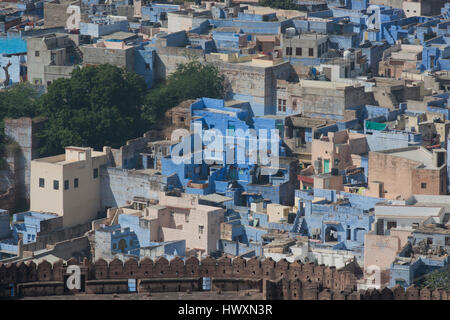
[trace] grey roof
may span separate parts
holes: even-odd
[[[222,203],[224,202],[233,200],[232,198],[220,195],[216,193],[212,193],[214,194],[202,195],[200,195],[199,199],[201,200],[218,203]]]

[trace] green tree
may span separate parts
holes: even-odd
[[[295,0],[259,0],[259,5],[273,8],[289,10],[294,10],[298,9],[298,5],[293,1]]]
[[[184,64],[179,64],[174,73],[169,76],[166,82],[155,88],[149,91],[145,99],[143,110],[143,118],[151,123],[155,123],[161,119],[167,110],[177,105],[181,102],[188,99],[194,99],[202,97],[215,98],[224,98],[225,92],[225,77],[220,73],[218,68],[211,64],[203,64],[198,61],[194,60]]]
[[[72,73],[70,79],[59,79],[53,82],[48,88],[48,92],[42,96],[39,102],[39,111],[41,115],[49,118],[41,135],[44,142],[40,153],[44,155],[52,155],[62,152],[64,147],[70,145],[82,145],[100,149],[104,146],[118,147],[122,145],[128,140],[134,138],[142,133],[146,124],[141,118],[141,109],[144,95],[146,91],[146,85],[143,78],[133,73],[129,73],[117,67],[107,64],[98,66],[89,66],[75,69]]]
[[[34,117],[37,113],[36,107],[36,103],[38,96],[37,92],[31,85],[23,83],[25,84],[20,84],[9,89],[0,92],[0,119],[4,119],[5,117],[18,118],[26,116],[29,117]]]
[[[437,270],[430,273],[425,276],[423,282],[421,283],[421,287],[430,286],[432,290],[437,289],[439,289],[450,290],[450,268],[447,267],[445,270]]]
[[[5,156],[5,145],[10,143],[4,133],[4,118],[7,117],[13,118],[28,117],[33,117],[37,115],[36,103],[38,98],[38,92],[31,85],[24,83],[2,91],[0,91],[0,165],[2,168],[5,164],[4,154]]]

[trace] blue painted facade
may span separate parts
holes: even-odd
[[[444,251],[448,253],[450,249],[450,236],[445,228],[440,230],[445,232],[439,232],[438,228],[436,232],[424,231],[420,229],[414,231],[409,238],[407,243],[398,255],[398,258],[391,264],[390,271],[390,279],[389,286],[393,287],[398,284],[404,287],[407,287],[416,282],[425,275],[437,270],[444,271],[448,266],[448,255],[446,254],[441,255],[413,254],[412,251],[412,246],[421,243],[419,242],[426,243],[429,248],[434,248],[441,247]],[[414,255],[417,258],[410,258]]]
[[[3,67],[11,63],[8,69],[10,80],[8,85],[12,85],[21,82],[26,74],[25,68],[26,62],[26,58],[27,46],[26,41],[19,36],[15,35],[8,35],[0,38],[0,87],[3,87],[3,82],[6,77]]]
[[[9,225],[9,217],[7,218],[0,219],[0,223],[2,223],[1,229],[6,232],[7,224],[10,231],[9,236],[6,238],[0,241],[0,251],[8,251],[14,253],[16,253],[18,249],[18,241],[21,236],[23,240],[23,244],[27,244],[36,242],[36,238],[41,230],[41,223],[47,220],[58,218],[58,216],[51,214],[30,211],[14,214],[13,216],[12,223]]]
[[[103,243],[112,254],[120,253],[124,254],[135,255],[139,256],[139,242],[135,232],[131,231],[128,227],[122,229],[121,225],[114,225],[110,226],[106,226],[96,231],[96,239],[99,233],[103,233],[109,235],[106,237],[107,241]]]
[[[341,192],[339,194],[349,201],[341,204],[336,204],[337,196],[337,191],[333,190],[328,190],[314,189],[312,190],[296,190],[296,197],[300,198],[298,206],[299,210],[292,231],[310,237],[323,244],[331,246],[337,249],[346,250],[362,250],[364,243],[364,235],[371,230],[372,224],[375,220],[374,214],[368,211],[374,208],[375,204],[383,201],[383,199],[367,197],[349,193]],[[311,202],[316,197],[324,197],[325,200],[314,203]]]
[[[152,22],[160,22],[161,18],[166,19],[167,19],[167,13],[170,12],[178,11],[182,8],[181,7],[180,5],[168,4],[151,3],[151,4],[146,6],[142,6],[141,11],[141,15],[143,19],[149,20]]]
[[[432,112],[439,113],[445,116],[445,120],[450,120],[450,97],[449,92],[433,96],[433,100],[428,102],[427,105],[427,111]]]
[[[280,163],[278,172],[265,175],[262,166],[258,165],[255,157],[250,157],[247,153],[252,145],[248,135],[249,130],[253,130],[257,134],[259,143],[267,143],[267,149],[277,153],[281,156],[285,156],[285,148],[281,146],[283,133],[277,141],[273,139],[271,130],[276,129],[280,133],[284,132],[284,119],[269,117],[249,117],[248,103],[244,103],[237,108],[224,107],[224,100],[202,98],[190,105],[191,115],[194,119],[191,124],[191,128],[194,134],[183,138],[179,144],[172,146],[171,156],[162,159],[162,175],[176,173],[181,184],[187,193],[200,194],[218,193],[225,195],[232,195],[236,204],[247,205],[255,199],[266,199],[274,203],[286,204],[292,201],[294,189],[297,185],[291,162]],[[213,137],[208,141],[205,130],[217,130],[222,136],[222,145],[229,145],[224,149],[213,153],[208,151],[208,146],[214,142]],[[185,157],[183,163],[178,163],[174,157],[179,156],[183,148],[189,152]],[[202,184],[202,188],[192,187],[193,184]],[[277,143],[274,150],[270,144]],[[265,152],[260,149],[260,156]]]
[[[99,38],[99,37],[111,34],[115,32],[128,32],[129,27],[129,23],[127,20],[115,21],[109,21],[106,20],[102,21],[98,21],[102,23],[88,23],[80,22],[80,35],[88,35],[94,38]]]
[[[239,50],[241,39],[243,38],[247,38],[247,35],[240,33],[220,31],[213,31],[212,34],[213,39],[218,52],[235,52],[239,53],[241,51]]]
[[[403,264],[393,263],[390,268],[390,276],[389,287],[393,287],[396,285],[400,285],[406,288],[412,284],[413,284],[416,278],[427,274],[437,270],[442,270],[448,266],[448,258],[441,260],[437,260],[426,258],[419,257],[419,258],[411,263]]]
[[[148,88],[150,88],[153,86],[154,68],[156,53],[154,48],[146,46],[144,46],[140,49],[136,49],[135,54],[135,72],[140,75],[143,76]]]
[[[145,247],[149,246],[153,244],[150,240],[150,225],[147,220],[135,215],[121,214],[119,216],[118,223],[122,228],[127,229],[127,228],[134,232],[137,238],[139,247]]]
[[[425,42],[422,54],[422,62],[418,68],[423,71],[426,70],[433,71],[446,70],[450,70],[450,37],[440,36]]]
[[[222,27],[229,27],[240,28],[244,33],[259,34],[271,34],[276,35],[280,33],[280,31],[284,33],[285,29],[289,27],[294,27],[293,19],[287,19],[282,21],[270,22],[257,21],[253,21],[234,19],[210,19],[209,22],[210,25],[215,28]]]

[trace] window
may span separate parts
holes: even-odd
[[[54,180],[53,183],[53,189],[55,190],[59,190],[59,181],[58,180]]]
[[[74,188],[78,188],[79,180],[80,179],[76,178],[74,180]]]
[[[115,242],[113,245],[113,249],[116,249],[117,248],[117,244]]]
[[[234,136],[235,129],[235,125],[229,124],[228,127],[227,134],[230,136]]]
[[[445,239],[445,244],[446,246],[450,246],[450,237],[446,236]]]
[[[392,228],[396,228],[397,226],[397,222],[395,221],[388,221],[387,224],[387,229],[390,230]]]
[[[312,56],[310,57],[314,56],[314,48],[309,48],[309,56]]]
[[[150,64],[146,63],[145,66],[146,70],[150,70]]]
[[[425,183],[421,183],[421,187],[422,189],[426,189],[427,188],[427,184]]]
[[[292,47],[286,47],[286,55],[292,55]]]
[[[93,177],[94,179],[98,178],[98,168],[94,168],[93,171]]]
[[[350,69],[353,70],[355,69],[355,62],[352,61],[350,64]]]
[[[301,47],[297,47],[296,50],[296,55],[298,56],[302,56],[302,48]]]
[[[35,57],[39,57],[40,55],[39,51],[35,51]]]
[[[198,229],[198,233],[201,234],[203,234],[204,226],[200,225],[199,225]]]
[[[284,99],[278,99],[278,111],[281,112],[286,112],[286,100]]]
[[[130,246],[132,246],[134,242],[133,243],[133,239],[131,239],[130,242]]]
[[[292,108],[295,112],[297,109],[297,101],[295,98],[292,103]]]
[[[427,243],[428,245],[432,245],[433,243],[433,238],[429,237],[427,239]]]
[[[69,180],[65,180],[64,183],[64,190],[68,190],[69,188]]]
[[[44,188],[45,186],[45,182],[44,178],[39,178],[39,187]]]
[[[395,282],[396,285],[399,285],[403,287],[407,287],[407,282],[405,280],[401,279],[396,279]]]

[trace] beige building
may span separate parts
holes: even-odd
[[[100,166],[106,164],[107,160],[107,155],[110,151],[108,147],[104,147],[103,152],[99,152],[95,151],[91,148],[71,147],[65,147],[65,154],[33,160],[31,163],[31,174],[30,185],[31,199],[30,210],[33,211],[54,213],[63,216],[63,227],[69,227],[88,222],[96,218],[99,211],[101,203],[100,192]]]
[[[440,14],[440,9],[443,7],[447,0],[404,0],[402,7],[406,17],[421,16],[431,16]]]
[[[290,206],[285,206],[278,204],[275,203],[271,204],[267,204],[267,209],[268,221],[271,222],[280,222],[280,220],[284,219],[287,221],[289,214],[290,210]]]
[[[209,254],[217,249],[217,242],[220,238],[220,225],[224,220],[224,209],[205,205],[199,205],[199,195],[181,194],[180,196],[170,195],[160,192],[159,205],[167,208],[170,212],[173,223],[173,227],[166,227],[162,226],[162,232],[164,241],[186,240],[186,249]]]
[[[78,46],[80,43],[79,35],[71,34],[49,34],[42,36],[31,37],[27,39],[27,78],[29,82],[35,85],[43,85],[47,87],[51,82],[60,78],[69,78],[74,66],[80,63],[82,59]]]
[[[329,45],[328,36],[326,35],[314,33],[307,33],[295,35],[295,29],[291,31],[291,34],[284,35],[281,40],[281,45],[283,49],[283,56],[287,58],[320,58],[328,53]],[[288,33],[291,30],[287,30],[287,34]]]
[[[191,9],[187,10],[183,10],[171,12],[167,13],[168,21],[168,32],[170,33],[177,32],[182,30],[187,31],[194,27],[194,20],[197,18],[211,18],[211,13],[208,11],[197,12]]]

